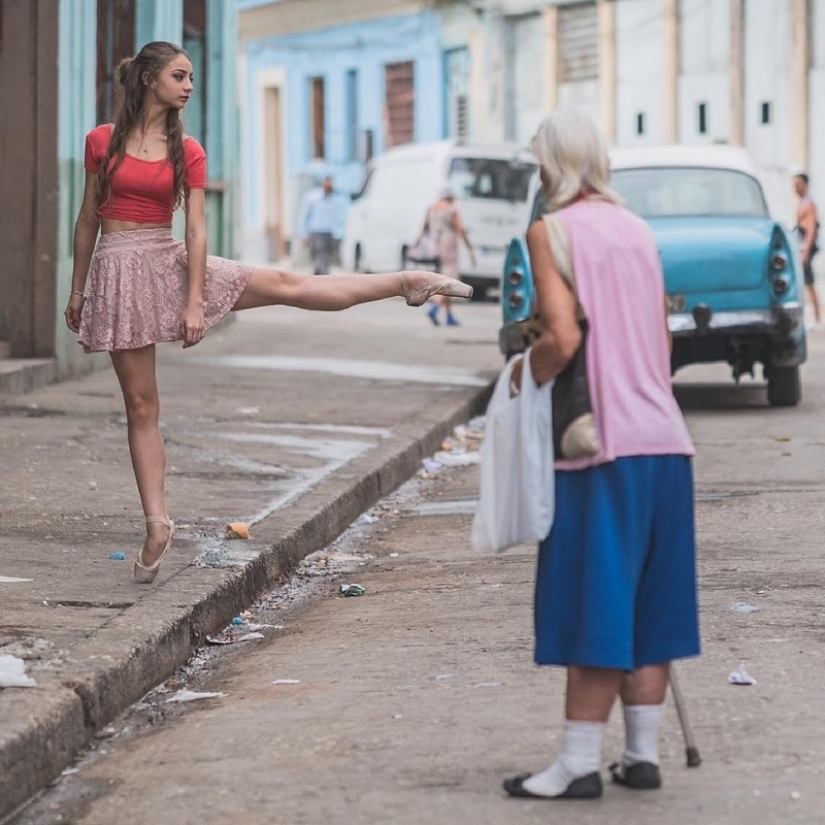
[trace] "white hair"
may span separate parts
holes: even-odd
[[[590,191],[596,197],[616,203],[622,203],[620,196],[609,187],[609,162],[606,145],[596,124],[587,112],[578,108],[566,108],[554,111],[541,123],[533,139],[533,150],[542,168],[544,185],[549,211],[554,211],[575,201],[583,191]]]

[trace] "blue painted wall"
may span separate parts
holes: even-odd
[[[311,183],[327,173],[334,177],[336,189],[349,193],[357,191],[363,181],[364,163],[350,158],[347,73],[357,71],[357,131],[372,130],[374,136],[373,155],[381,154],[385,147],[385,92],[384,65],[413,60],[415,91],[414,133],[416,141],[438,140],[444,135],[444,81],[440,17],[430,10],[412,14],[382,17],[323,29],[247,40],[243,52],[246,62],[246,86],[244,90],[245,132],[242,154],[243,221],[244,255],[253,255],[265,246],[261,241],[265,228],[262,158],[264,130],[259,73],[279,69],[284,73],[283,102],[284,120],[283,129],[287,228],[294,232],[301,197]],[[326,157],[322,162],[312,159],[310,80],[314,77],[325,78],[325,131]]]

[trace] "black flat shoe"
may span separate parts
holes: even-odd
[[[523,784],[532,774],[524,774],[504,780],[503,785],[505,791],[512,797],[542,799],[589,799],[601,797],[603,790],[602,780],[598,772],[593,772],[572,781],[563,793],[552,797],[534,794],[524,788]]]
[[[613,763],[609,768],[613,782],[634,789],[644,790],[651,789],[658,789],[661,785],[661,776],[659,766],[649,762],[643,761],[624,767],[619,763]]]

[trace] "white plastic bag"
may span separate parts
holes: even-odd
[[[521,393],[510,399],[509,385],[514,359],[510,361],[500,375],[487,409],[484,441],[481,450],[480,492],[479,505],[473,520],[472,541],[474,548],[483,552],[500,552],[520,543],[543,540],[549,534],[553,521],[555,504],[553,439],[552,432],[552,381],[538,387],[532,376],[528,349],[524,356]]]

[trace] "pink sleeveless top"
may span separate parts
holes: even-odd
[[[591,399],[602,448],[596,456],[582,459],[561,459],[556,465],[559,470],[581,469],[628,456],[675,454],[694,455],[694,447],[672,391],[669,350],[666,329],[664,282],[659,253],[651,227],[621,206],[602,200],[584,199],[556,212],[567,230],[578,294],[590,322],[587,351]]]

